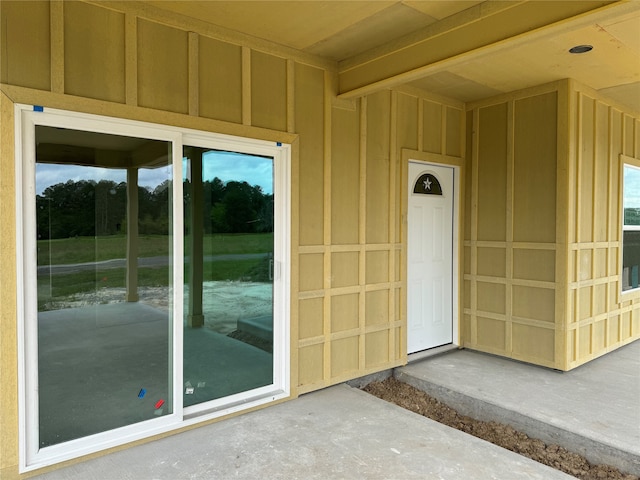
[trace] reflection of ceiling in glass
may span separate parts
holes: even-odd
[[[640,208],[640,168],[630,165],[624,165],[624,208]]]
[[[167,165],[169,161],[169,142],[162,141],[85,131],[43,126],[36,126],[36,155],[38,163],[48,163],[92,166],[106,168],[154,168]]]

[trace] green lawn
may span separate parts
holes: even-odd
[[[49,265],[50,257],[52,265],[84,263],[114,259],[126,258],[126,236],[106,236],[104,237],[80,237],[48,241],[38,241],[38,265]],[[97,268],[91,270],[68,274],[55,274],[51,276],[44,274],[38,275],[38,296],[40,310],[47,309],[47,304],[63,301],[76,294],[107,288],[125,287],[125,276],[126,272],[125,268],[103,269]],[[265,253],[273,251],[273,234],[206,235],[203,240],[204,255],[220,255],[254,253]],[[247,281],[268,281],[268,258],[262,259],[245,259],[205,262],[204,267],[204,281],[242,280]],[[139,257],[167,256],[170,248],[170,237],[161,235],[145,235],[140,237],[139,248]],[[138,286],[167,286],[170,282],[170,271],[168,266],[149,268],[138,268]],[[185,256],[189,253],[190,237],[185,237]],[[185,282],[189,273],[185,272]]]
[[[98,237],[78,237],[65,239],[43,240],[37,242],[38,254],[38,265],[55,265],[81,263],[122,258],[126,258],[126,237],[123,235]],[[227,234],[205,235],[203,243],[205,255],[244,253],[259,253],[272,251],[273,245],[273,233],[263,234]],[[166,256],[170,249],[171,237],[163,235],[141,235],[139,241],[139,257]],[[190,239],[187,235],[185,239],[185,254],[189,252]]]

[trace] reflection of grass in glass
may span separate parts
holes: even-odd
[[[70,300],[73,295],[91,292],[106,288],[124,288],[126,270],[121,268],[97,271],[93,270],[51,276],[51,280],[48,275],[38,275],[38,302],[40,311],[46,309],[45,304],[49,302],[62,302],[66,300]],[[204,281],[223,281],[227,280],[236,281],[266,281],[264,274],[264,265],[267,259],[245,259],[224,261],[204,262]],[[155,268],[139,268],[138,273],[138,285],[142,287],[165,286],[169,285],[169,267],[164,266]],[[52,294],[48,293],[50,284],[52,288]]]
[[[56,265],[81,263],[126,258],[126,237],[122,235],[99,237],[77,237],[64,239],[44,240],[38,241],[38,265]],[[269,252],[273,250],[273,234],[268,232],[263,234],[225,234],[205,235],[203,241],[204,255],[255,253]],[[141,235],[139,239],[139,257],[167,256],[170,248],[170,237],[163,235]],[[185,252],[189,252],[189,236],[184,240]],[[49,262],[49,252],[53,261]]]
[[[203,241],[204,255],[227,254],[256,253],[273,252],[273,233],[264,233],[262,234],[225,234],[205,235]],[[185,250],[187,250],[188,244],[188,238],[185,238]]]

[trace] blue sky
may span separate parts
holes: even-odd
[[[210,152],[204,155],[203,175],[206,180],[211,180],[215,177],[220,178],[225,183],[232,180],[245,181],[251,185],[261,185],[264,194],[273,194],[273,178],[272,159],[227,152]],[[93,167],[85,167],[73,165],[45,164],[36,164],[36,193],[41,194],[49,186],[69,181],[92,180],[97,182],[101,180],[110,180],[118,183],[126,181],[126,171],[122,170]],[[152,190],[164,181],[170,178],[171,173],[170,166],[154,169],[140,169],[139,174],[139,184]],[[182,168],[185,169],[185,161]]]
[[[625,165],[624,172],[624,208],[640,208],[640,168],[627,165]]]

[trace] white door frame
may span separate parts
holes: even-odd
[[[403,198],[403,248],[404,252],[403,273],[404,293],[403,291],[404,319],[408,322],[407,310],[408,300],[407,275],[408,243],[408,206],[411,193],[408,188],[408,178],[409,162],[423,162],[426,168],[430,165],[454,168],[453,230],[452,247],[452,342],[453,343],[408,355],[408,361],[414,361],[460,345],[460,329],[462,306],[461,291],[463,274],[461,270],[462,248],[461,232],[463,231],[461,206],[463,201],[462,190],[464,183],[464,160],[459,157],[402,149],[402,172],[404,193]],[[406,353],[407,347],[407,338],[403,345]]]

